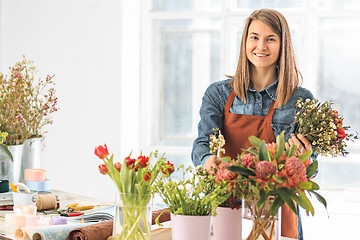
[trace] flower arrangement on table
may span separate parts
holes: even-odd
[[[169,207],[169,211],[175,215],[206,216],[213,214],[216,214],[215,210],[220,204],[226,200],[229,194],[227,189],[230,185],[226,183],[222,184],[215,184],[215,176],[209,174],[200,167],[195,168],[189,167],[185,169],[183,165],[179,165],[178,171],[183,170],[183,179],[177,180],[173,180],[168,176],[163,176],[160,180],[156,182],[155,187],[156,191],[162,199],[165,204]],[[190,177],[185,179],[185,173],[190,173]]]
[[[108,175],[115,184],[119,192],[122,205],[123,220],[121,229],[117,234],[117,219],[114,220],[114,227],[115,239],[150,239],[151,221],[151,216],[147,216],[147,206],[154,191],[153,184],[161,177],[169,177],[174,171],[174,165],[165,159],[164,154],[161,155],[156,151],[147,156],[141,155],[137,158],[131,158],[131,155],[127,156],[122,163],[118,162],[114,162],[112,153],[111,157],[106,144],[103,146],[99,146],[95,148],[95,153],[104,163],[99,165],[99,170],[101,174]],[[156,161],[154,165],[150,165],[151,158],[156,158]]]
[[[332,109],[333,102],[331,101],[320,102],[316,99],[312,100],[308,99],[304,101],[300,98],[297,103],[297,112],[296,112],[293,125],[297,125],[296,132],[303,135],[311,142],[313,150],[319,154],[325,155],[329,154],[334,157],[341,155],[344,156],[348,154],[348,152],[345,148],[347,147],[345,140],[349,140],[358,139],[358,136],[353,134],[348,133],[350,126],[343,126],[343,117],[340,116],[337,110]]]
[[[271,239],[267,232],[263,231],[264,227],[275,221],[274,217],[278,212],[279,208],[286,203],[297,215],[297,210],[294,201],[307,211],[305,213],[314,215],[314,209],[306,194],[315,195],[318,200],[326,207],[326,200],[316,192],[319,188],[318,184],[312,181],[311,179],[317,168],[317,161],[311,162],[310,157],[311,151],[306,152],[301,155],[297,156],[295,145],[291,145],[291,147],[285,150],[284,132],[276,137],[276,143],[267,143],[253,136],[249,138],[250,142],[255,148],[249,149],[238,157],[239,164],[235,164],[226,168],[241,175],[240,181],[243,183],[244,198],[247,200],[253,200],[253,204],[248,204],[252,201],[248,201],[247,208],[249,208],[253,222],[253,228],[248,239],[256,239],[261,235],[266,239]],[[270,232],[275,231],[272,228]]]
[[[27,138],[42,136],[45,132],[44,127],[49,124],[52,124],[52,114],[58,110],[53,79],[54,75],[47,75],[45,80],[35,78],[38,71],[33,61],[26,59],[24,55],[22,61],[17,62],[12,68],[11,66],[9,75],[0,74],[0,130],[8,132],[9,136],[4,142],[8,145],[14,145],[23,144]]]

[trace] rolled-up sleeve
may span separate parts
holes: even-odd
[[[194,166],[204,165],[206,159],[211,156],[210,151],[209,145],[210,135],[213,134],[213,129],[219,128],[221,131],[223,122],[223,111],[227,96],[224,101],[224,93],[220,86],[218,82],[217,82],[210,85],[207,89],[202,99],[202,104],[200,110],[200,121],[198,125],[198,137],[194,140],[193,145],[192,153],[191,155]]]

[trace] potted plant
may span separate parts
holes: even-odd
[[[229,184],[223,182],[223,184],[215,184],[215,176],[207,174],[200,166],[195,169],[190,167],[184,170],[183,165],[181,165],[178,170],[183,169],[183,175],[184,179],[177,180],[173,180],[169,177],[165,176],[155,183],[156,192],[157,192],[168,207],[171,214],[172,228],[172,240],[181,240],[194,239],[205,240],[210,239],[211,219],[211,215],[216,213],[215,209],[228,198],[228,190]],[[189,173],[190,177],[185,180],[185,173]]]
[[[162,176],[170,176],[174,170],[173,166],[168,160],[166,163],[164,155],[159,155],[157,151],[147,156],[141,155],[136,158],[131,158],[131,155],[127,156],[122,163],[113,161],[113,155],[110,156],[106,144],[102,146],[95,147],[95,153],[104,163],[99,165],[99,170],[101,174],[108,175],[112,180],[118,189],[117,200],[115,204],[115,214],[113,228],[113,239],[137,239],[141,240],[150,239],[151,223],[152,223],[151,204],[151,199],[153,192],[153,183]],[[149,164],[152,157],[156,159],[154,166]]]
[[[18,182],[20,177],[24,144],[27,139],[34,137],[43,136],[45,126],[52,123],[51,115],[58,110],[57,105],[57,100],[55,93],[54,84],[52,80],[53,76],[48,75],[45,80],[35,78],[37,71],[33,61],[27,60],[24,55],[22,60],[18,62],[13,66],[9,67],[10,73],[7,75],[0,73],[0,130],[9,133],[5,141],[14,157],[13,169],[14,175],[12,181]],[[29,168],[24,165],[22,169]]]
[[[226,193],[227,199],[216,208],[216,216],[214,216],[212,224],[213,226],[213,230],[214,240],[231,239],[241,239],[242,235],[242,208],[241,210],[242,202],[242,198],[244,194],[243,189],[242,182],[238,180],[241,175],[230,171],[226,168],[239,162],[237,160],[226,157],[220,159],[219,154],[221,153],[225,154],[225,150],[223,147],[225,144],[225,140],[219,129],[213,129],[214,134],[210,135],[210,153],[217,156],[216,160],[217,168],[213,170],[212,174],[215,176],[215,183],[220,184],[229,183],[228,192]]]

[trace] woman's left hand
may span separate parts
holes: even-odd
[[[295,144],[296,148],[296,154],[299,155],[303,154],[303,153],[308,151],[312,151],[312,147],[310,142],[308,141],[306,137],[305,137],[301,134],[297,134],[297,136],[294,135],[296,134],[291,134],[291,138],[285,144],[286,149],[290,147],[291,145]]]

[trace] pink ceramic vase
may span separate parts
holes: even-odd
[[[192,239],[201,240],[210,240],[211,234],[211,215],[207,216],[197,216],[181,215],[177,215],[171,214],[172,232],[172,240],[188,240]]]
[[[214,240],[241,240],[242,238],[242,215],[241,208],[239,209],[234,209],[223,207],[218,207],[216,210],[217,215],[213,218],[213,228]]]

